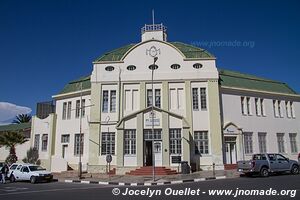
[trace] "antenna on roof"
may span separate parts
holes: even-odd
[[[154,17],[154,9],[152,9],[152,18],[153,26],[155,24]]]

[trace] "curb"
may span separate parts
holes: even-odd
[[[117,182],[109,182],[95,181],[77,180],[64,180],[58,182],[73,183],[92,184],[108,185],[131,186],[146,186],[161,185],[178,184],[190,182],[199,182],[203,181],[212,180],[226,179],[228,177],[224,176],[219,176],[217,177],[212,177],[193,179],[188,179],[171,181],[159,182],[153,182],[135,183]]]

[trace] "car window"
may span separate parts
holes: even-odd
[[[37,171],[46,170],[40,166],[29,166],[30,170],[33,171]]]
[[[276,159],[274,154],[268,154],[269,160],[271,161],[275,161]]]
[[[279,154],[276,154],[277,160],[280,161],[285,161],[287,159],[285,157]]]
[[[22,165],[18,165],[16,169],[19,170],[21,169]]]
[[[256,154],[253,156],[253,160],[266,160],[266,156],[263,154]]]
[[[12,166],[11,164],[10,170],[15,170],[16,169],[18,165],[14,164]]]
[[[29,172],[29,171],[28,167],[24,166],[25,167],[22,167],[21,171],[24,172]]]

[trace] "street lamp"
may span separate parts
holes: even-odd
[[[152,139],[153,137],[152,142],[152,163],[153,167],[152,171],[153,181],[155,181],[155,154],[154,147],[155,149],[154,142],[155,141],[154,134],[154,108],[155,98],[153,84],[154,70],[158,68],[159,67],[155,64],[158,59],[158,57],[154,57],[154,61],[152,67],[151,65],[152,76],[151,80],[152,90],[152,103],[151,110],[152,126]]]
[[[82,80],[80,83],[80,110],[79,114],[80,118],[80,126],[79,130],[80,128],[79,135],[79,159],[78,174],[79,179],[81,179],[82,173],[82,168],[81,153],[82,153],[81,151],[82,143],[81,145],[82,141],[82,115],[83,113],[82,108],[83,110],[82,105],[83,107],[82,102]]]

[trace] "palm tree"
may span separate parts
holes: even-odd
[[[13,120],[13,123],[18,124],[30,122],[31,118],[31,116],[27,114],[21,114],[17,115],[15,120]]]
[[[3,132],[0,136],[0,146],[5,146],[9,148],[10,150],[8,157],[6,159],[6,163],[10,164],[15,163],[18,159],[16,155],[16,151],[15,149],[16,145],[21,144],[22,144],[28,141],[23,134],[20,133],[15,131],[9,131],[11,132],[5,131],[7,132]]]

